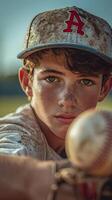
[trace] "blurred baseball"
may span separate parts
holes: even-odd
[[[99,175],[104,176],[111,175],[112,173],[112,112],[104,110],[100,111],[96,110],[90,110],[83,113],[77,118],[73,121],[68,131],[66,139],[66,150],[68,157],[73,163],[76,166],[83,170],[87,171],[89,174],[94,175]]]

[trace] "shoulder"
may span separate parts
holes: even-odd
[[[27,104],[27,105],[19,107],[14,113],[11,113],[1,118],[0,119],[0,131],[3,130],[11,130],[11,131],[15,130],[19,131],[28,132],[28,133],[35,130],[35,126],[37,129],[37,127],[39,128],[38,124],[35,119],[34,115],[31,108],[29,104]]]
[[[18,144],[20,144],[26,147],[29,153],[27,154],[31,154],[31,156],[37,157],[37,155],[40,159],[44,159],[45,155],[45,148],[44,139],[42,135],[41,131],[33,113],[33,112],[29,104],[26,105],[21,107],[19,107],[15,112],[1,118],[0,119],[0,144],[1,142],[1,141],[5,141],[9,142],[9,141],[15,145]],[[3,142],[2,143],[3,145]]]

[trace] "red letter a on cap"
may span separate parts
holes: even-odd
[[[77,26],[77,33],[81,34],[79,35],[84,35],[84,33],[82,29],[84,25],[84,23],[82,22],[80,17],[76,10],[70,10],[72,11],[68,11],[71,13],[70,18],[69,20],[65,21],[67,25],[67,28],[62,31],[65,32],[72,32],[71,26],[72,28],[73,24],[75,26]],[[73,21],[74,19],[74,15],[76,17],[77,21]]]

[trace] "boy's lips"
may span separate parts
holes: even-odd
[[[58,115],[54,117],[60,122],[66,124],[70,124],[75,118],[76,117],[72,114],[61,114],[63,115]]]

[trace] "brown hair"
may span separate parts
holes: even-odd
[[[89,75],[96,74],[103,74],[103,83],[108,79],[111,74],[112,68],[112,66],[97,56],[93,54],[86,51],[72,49],[70,48],[54,48],[50,49],[45,49],[34,53],[27,57],[24,61],[24,65],[25,69],[29,72],[29,76],[32,76],[34,68],[39,66],[39,61],[44,55],[48,53],[48,51],[52,51],[56,56],[60,55],[60,53],[63,53],[65,56],[66,61],[67,65],[67,68],[71,70],[72,72],[76,71],[81,73]]]

